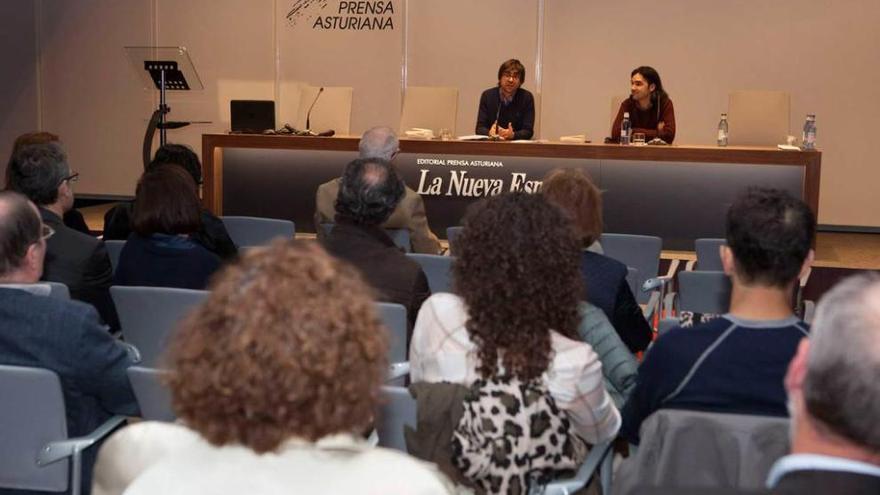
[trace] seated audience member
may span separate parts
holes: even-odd
[[[59,376],[66,406],[67,432],[70,437],[82,436],[90,433],[114,414],[137,415],[139,412],[125,370],[134,363],[120,343],[111,337],[102,325],[94,308],[77,301],[69,301],[32,294],[23,289],[0,286],[0,364],[41,368],[53,371]],[[0,192],[0,284],[32,284],[38,282],[42,273],[44,256],[47,251],[46,238],[52,235],[53,230],[42,222],[37,208],[22,195],[9,191]],[[84,493],[88,493],[96,448],[83,452]],[[3,407],[16,407],[5,398]]]
[[[793,314],[791,303],[794,288],[800,276],[809,266],[813,258],[811,246],[815,231],[815,218],[807,205],[782,191],[766,189],[751,189],[733,203],[727,214],[726,245],[720,248],[724,271],[731,277],[732,289],[729,313],[693,328],[674,328],[655,341],[640,367],[636,388],[623,410],[623,436],[636,445],[639,441],[639,429],[644,419],[660,408],[689,409],[732,413],[783,416],[788,415],[783,379],[786,367],[794,354],[799,341],[808,334],[808,326]]]
[[[238,249],[230,237],[222,220],[206,209],[200,207],[201,219],[201,227],[191,236],[207,249],[225,260],[233,258],[238,254]],[[179,144],[166,144],[157,150],[152,161],[148,166],[146,172],[161,164],[171,164],[181,166],[191,175],[197,186],[202,184],[202,174],[201,165],[195,152],[187,146]],[[104,217],[104,239],[111,240],[126,240],[131,233],[131,218],[134,201],[121,203],[107,211]]]
[[[789,367],[785,382],[792,423],[791,454],[777,461],[769,475],[768,486],[777,494],[801,494],[805,493],[880,494],[880,429],[876,425],[880,412],[880,387],[876,384],[880,372],[880,277],[872,273],[846,279],[828,292],[818,305],[809,340],[803,339]]]
[[[625,113],[629,113],[631,128],[631,133],[643,133],[648,141],[658,137],[668,144],[672,144],[676,133],[676,127],[673,103],[668,94],[664,89],[659,74],[654,68],[647,66],[641,66],[631,71],[631,96],[621,102],[617,115],[612,125],[611,134],[613,142],[619,142],[621,130],[621,126]]]
[[[193,235],[201,226],[200,206],[194,182],[184,169],[175,165],[157,165],[143,175],[138,183],[132,218],[132,232],[122,249],[115,275],[116,285],[170,287],[193,289],[204,289],[207,285],[209,277],[220,267],[220,258],[205,248]]]
[[[55,231],[54,235],[48,239],[42,280],[59,282],[68,286],[72,298],[91,304],[95,307],[105,323],[114,329],[119,327],[118,317],[109,292],[113,274],[110,259],[104,244],[101,240],[68,227],[61,221],[64,214],[72,208],[74,201],[73,184],[80,174],[71,172],[64,150],[57,141],[41,144],[25,145],[14,156],[9,166],[9,188],[25,195],[38,206],[43,222]]]
[[[469,386],[480,380],[517,379],[546,390],[570,422],[573,432],[591,444],[614,438],[620,425],[620,416],[603,385],[602,365],[592,348],[578,339],[577,329],[580,318],[578,304],[583,288],[578,270],[580,246],[562,212],[538,195],[511,193],[490,198],[472,207],[466,216],[463,230],[456,244],[458,255],[453,266],[453,282],[457,292],[433,294],[425,303],[418,316],[410,348],[411,377],[413,382],[448,382]]]
[[[380,226],[385,229],[405,229],[409,231],[413,251],[418,253],[437,254],[441,251],[438,237],[429,229],[423,201],[420,195],[405,185],[405,194],[388,218]],[[364,133],[359,143],[359,158],[380,158],[391,162],[399,151],[399,141],[393,130],[387,127],[374,127]],[[315,228],[319,239],[325,239],[325,232],[322,224],[335,222],[335,201],[338,196],[340,177],[319,185],[316,195],[315,218]]]
[[[434,467],[391,450],[371,446],[362,436],[374,420],[387,370],[387,337],[375,312],[369,289],[352,266],[329,257],[317,244],[277,241],[272,245],[248,251],[215,278],[209,299],[181,326],[169,348],[170,375],[168,381],[174,409],[182,424],[144,422],[124,429],[110,438],[102,449],[95,473],[95,492],[107,494],[172,494],[395,493],[449,494],[451,485]]]
[[[645,350],[653,337],[653,333],[641,310],[626,280],[627,272],[626,265],[614,259],[592,251],[588,248],[598,242],[602,232],[602,205],[601,192],[582,171],[574,169],[555,169],[543,178],[542,194],[552,203],[562,208],[572,218],[576,236],[582,242],[581,271],[586,287],[585,300],[602,309],[630,351],[634,353]]]
[[[9,164],[10,164],[16,153],[24,146],[36,144],[43,144],[53,142],[60,143],[60,139],[57,135],[47,132],[32,132],[18,136],[14,142]],[[68,227],[88,235],[92,235],[82,214],[73,207],[64,213],[63,220],[64,224]],[[10,173],[11,167],[7,165],[5,181],[5,187],[9,187],[10,181]]]
[[[335,203],[336,223],[324,242],[325,248],[333,255],[351,263],[361,271],[367,281],[377,292],[377,298],[381,301],[401,304],[406,307],[411,328],[416,315],[423,302],[430,294],[426,275],[417,263],[407,258],[380,226],[388,218],[403,196],[404,185],[393,166],[386,160],[376,158],[356,159],[347,165],[340,181],[339,192]]]

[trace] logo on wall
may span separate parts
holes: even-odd
[[[353,31],[394,30],[393,19],[394,12],[393,1],[389,0],[363,1],[300,0],[296,0],[292,4],[286,18],[289,27],[296,27],[300,25],[310,26],[314,30]]]
[[[466,167],[491,168],[504,168],[504,162],[496,160],[491,160],[433,157],[416,157],[416,165],[420,167],[417,193],[424,196],[488,197],[496,195],[506,191],[515,192],[538,193],[542,186],[542,180],[530,180],[525,172],[511,172],[508,182],[501,173],[495,174],[491,177],[475,177],[470,175]],[[426,166],[444,169],[439,171],[427,168],[420,168]]]

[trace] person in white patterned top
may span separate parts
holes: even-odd
[[[579,269],[580,247],[564,214],[540,196],[516,193],[492,197],[469,211],[456,245],[457,259],[452,268],[455,294],[438,293],[427,299],[418,314],[410,349],[411,377],[413,382],[449,382],[469,385],[479,379],[508,374],[524,380],[540,379],[559,407],[567,413],[575,432],[590,444],[614,438],[620,426],[620,416],[603,385],[601,363],[592,348],[577,338],[578,302],[583,290]]]

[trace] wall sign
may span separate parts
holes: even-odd
[[[297,0],[292,3],[286,16],[288,27],[309,26],[312,30],[355,31],[394,30],[393,16],[395,12],[393,1],[389,0],[361,1]]]

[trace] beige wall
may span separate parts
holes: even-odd
[[[414,86],[447,86],[460,88],[456,132],[460,135],[474,134],[479,100],[482,91],[497,84],[497,69],[502,62],[510,58],[517,58],[526,66],[527,75],[524,87],[534,93],[537,38],[537,2],[533,0],[496,0],[476,2],[468,0],[448,0],[444,1],[410,1],[407,28],[407,84]]]
[[[4,77],[0,77],[0,173],[0,185],[5,182],[5,169],[15,136],[39,128],[37,108],[38,104],[37,62],[35,10],[32,0],[9,0],[0,3],[0,65],[3,69]]]
[[[88,193],[125,194],[132,192],[137,175],[143,132],[152,104],[150,94],[142,90],[129,65],[122,47],[128,45],[148,45],[152,43],[151,26],[154,22],[151,2],[144,0],[93,0],[88,2],[38,1],[41,57],[41,99],[40,108],[42,128],[60,136],[68,152],[71,167],[81,173],[77,191]]]
[[[74,166],[84,173],[79,192],[98,194],[131,194],[140,168],[140,140],[156,96],[140,89],[122,54],[121,46],[138,44],[183,45],[189,49],[206,89],[171,97],[172,119],[210,120],[214,123],[172,132],[171,139],[200,148],[200,134],[227,130],[229,98],[276,99],[280,124],[296,116],[300,104],[295,89],[299,84],[354,87],[351,129],[356,134],[373,125],[397,126],[403,85],[459,87],[458,134],[472,133],[480,91],[495,84],[496,66],[509,56],[521,59],[529,72],[526,85],[540,99],[540,137],[547,139],[586,131],[595,143],[608,134],[610,97],[628,92],[628,73],[637,64],[657,67],[675,104],[678,127],[677,143],[712,144],[719,114],[726,109],[728,92],[737,89],[780,89],[792,93],[791,134],[798,134],[805,112],[817,113],[820,147],[824,152],[819,221],[825,224],[880,226],[879,203],[873,190],[880,176],[871,148],[874,119],[880,107],[871,90],[880,76],[875,52],[880,43],[880,4],[872,0],[798,0],[706,2],[702,0],[670,0],[648,12],[643,1],[513,0],[466,1],[394,0],[394,31],[323,31],[311,29],[311,21],[292,24],[285,17],[297,0],[91,0],[0,1],[0,50],[5,67],[21,67],[21,77],[0,81],[0,156],[5,157],[14,135],[38,127],[62,134]],[[333,15],[338,0],[327,0],[325,11],[308,15]]]

